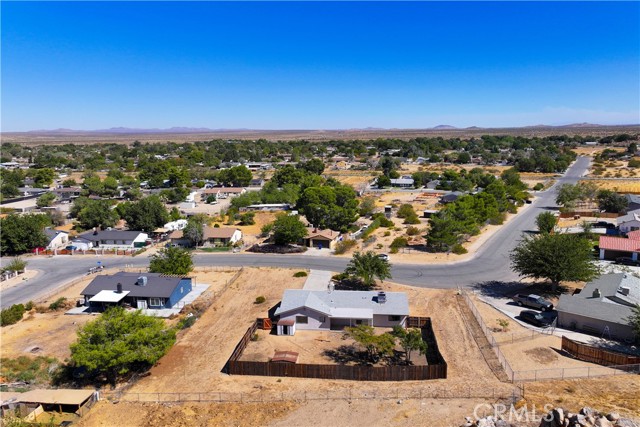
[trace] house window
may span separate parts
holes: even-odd
[[[164,298],[161,298],[153,297],[151,298],[150,299],[150,306],[163,306],[164,304]]]
[[[324,316],[320,316],[319,319],[320,322],[323,323],[326,321],[326,317]]]
[[[363,321],[361,319],[357,319],[355,322],[356,325],[362,325]]]
[[[296,316],[296,323],[303,324],[308,324],[308,317],[306,316]]]
[[[396,315],[390,315],[389,317],[388,315],[388,320],[391,321],[400,321],[400,316]]]

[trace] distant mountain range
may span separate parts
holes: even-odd
[[[36,130],[25,132],[31,134],[135,134],[191,134],[214,133],[243,132],[275,132],[287,130],[267,130],[244,128],[222,128],[214,129],[203,127],[173,127],[164,129],[154,128],[147,129],[143,128],[112,127],[108,129],[88,130],[78,130],[61,128],[49,130]],[[518,127],[511,127],[511,129],[542,128],[582,128],[605,127],[609,125],[594,124],[585,122],[562,125],[548,125],[542,124]],[[474,126],[463,128],[442,124],[430,128],[414,129],[427,131],[466,130],[499,129],[501,128],[490,128]],[[358,132],[367,131],[378,131],[401,130],[398,128],[365,127],[367,128],[334,129],[315,130],[319,132],[326,131]],[[628,126],[638,126],[636,125],[625,125]]]

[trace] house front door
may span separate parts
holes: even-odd
[[[137,300],[137,308],[140,309],[147,309],[147,300],[139,299],[141,300]]]
[[[289,326],[285,325],[283,325],[282,328],[283,335],[289,335]]]

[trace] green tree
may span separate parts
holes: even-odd
[[[386,333],[378,335],[375,334],[375,329],[371,326],[363,324],[353,327],[345,327],[345,335],[351,338],[365,350],[368,362],[376,363],[382,356],[391,355],[395,346],[395,339],[390,333]]]
[[[376,278],[382,281],[391,277],[391,267],[389,261],[378,257],[372,250],[364,253],[359,252],[355,252],[352,258],[345,269],[345,273],[352,276],[360,278],[366,288],[372,288],[376,282]]]
[[[298,168],[305,170],[310,173],[318,175],[322,174],[325,168],[325,166],[322,160],[317,158],[315,158],[306,162],[298,164]]]
[[[411,356],[414,351],[419,351],[420,354],[425,354],[427,350],[427,343],[422,339],[421,330],[414,328],[406,329],[399,325],[393,327],[392,335],[397,338],[400,345],[404,349],[406,363],[411,365]]]
[[[377,200],[373,197],[366,197],[361,200],[359,207],[359,212],[360,216],[364,217],[368,217],[372,215],[374,212],[376,207],[375,200]]]
[[[151,257],[150,264],[150,272],[174,275],[187,275],[193,268],[193,262],[191,253],[187,249],[176,247],[168,247],[162,249]]]
[[[579,185],[563,184],[558,190],[556,199],[556,203],[570,209],[575,207],[576,203],[582,196]]]
[[[636,337],[636,341],[640,341],[640,305],[636,304],[632,309],[632,314],[627,318],[628,323],[632,328],[635,333]]]
[[[618,213],[623,212],[627,209],[628,205],[628,201],[624,196],[620,195],[613,191],[604,189],[597,192],[597,200],[599,209],[607,212]]]
[[[43,247],[47,245],[48,241],[43,229],[50,224],[50,219],[48,215],[42,214],[35,214],[21,215],[11,214],[4,218],[0,218],[0,251],[2,255],[13,254],[19,254],[28,252],[37,247]]]
[[[355,192],[352,188],[347,186],[338,185],[334,187],[327,186],[306,188],[298,201],[297,207],[305,216],[310,223],[319,228],[328,228],[341,231],[346,231],[351,224],[357,220],[358,216],[358,203]]]
[[[198,246],[202,244],[204,239],[204,227],[207,221],[206,215],[202,214],[198,214],[192,216],[188,218],[187,223],[183,231],[183,236],[189,240],[193,246]]]
[[[44,194],[37,198],[36,203],[37,207],[40,208],[45,207],[49,207],[52,205],[56,198],[54,194],[49,192]]]
[[[40,169],[30,169],[29,172],[34,180],[34,185],[39,188],[48,188],[53,182],[55,175],[55,171],[50,168],[42,168]]]
[[[467,164],[471,162],[471,158],[470,154],[466,152],[463,152],[459,154],[456,160],[456,163],[461,164]]]
[[[75,179],[71,178],[68,178],[62,181],[62,186],[65,187],[73,187],[77,186],[77,183]]]
[[[272,228],[274,241],[278,245],[284,245],[296,243],[305,238],[307,234],[307,229],[304,223],[300,220],[298,216],[285,214],[284,213],[277,216]]]
[[[378,188],[383,188],[391,186],[391,182],[390,178],[386,175],[380,175],[382,176],[378,176],[376,182]]]
[[[546,234],[551,233],[554,229],[556,225],[557,219],[555,215],[552,212],[546,211],[539,214],[536,218],[536,224],[540,233],[544,233]]]
[[[149,233],[169,222],[169,215],[161,199],[156,195],[152,195],[135,202],[128,204],[122,216],[126,221],[127,225],[130,230],[143,231]]]
[[[107,200],[94,200],[88,199],[84,202],[83,206],[77,215],[78,224],[82,229],[87,230],[96,227],[101,227],[102,229],[115,226],[120,218],[117,212],[111,208],[111,203]]]
[[[217,177],[218,181],[223,183],[224,185],[236,187],[245,187],[249,185],[252,178],[252,173],[245,165],[241,165],[221,170]]]
[[[592,262],[592,247],[590,242],[581,236],[568,234],[542,234],[532,237],[524,237],[510,255],[512,269],[522,276],[538,279],[548,279],[551,283],[554,292],[561,281],[586,281],[590,280],[598,275],[598,269]]]
[[[104,312],[99,318],[88,323],[79,329],[77,341],[71,345],[71,360],[76,367],[82,367],[95,374],[104,375],[111,384],[115,384],[119,376],[131,372],[146,370],[155,364],[171,347],[176,342],[176,329],[166,327],[164,321],[158,318],[144,315],[139,311],[128,312],[120,307],[113,307]]]

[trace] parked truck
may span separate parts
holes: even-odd
[[[520,306],[525,306],[541,310],[542,311],[551,311],[553,308],[553,304],[540,296],[533,294],[526,295],[522,294],[518,294],[513,297],[513,300]]]

